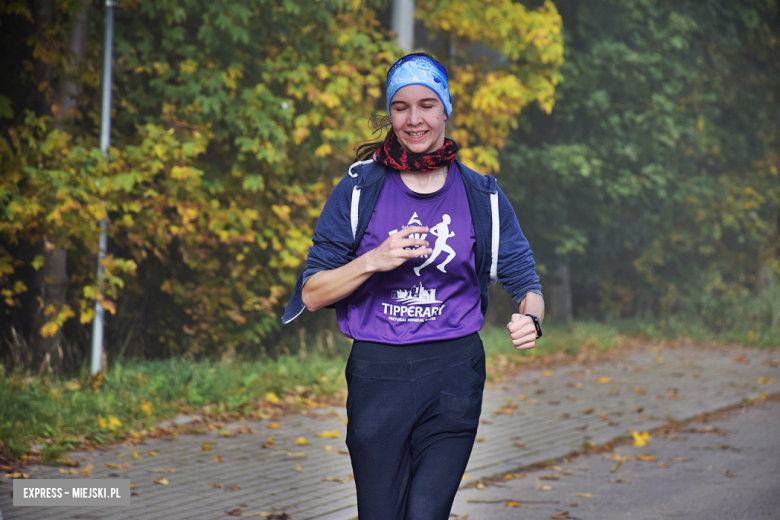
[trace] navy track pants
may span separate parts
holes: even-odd
[[[462,338],[402,346],[355,341],[345,370],[348,387],[347,411],[348,419],[346,442],[350,453],[357,491],[359,520],[447,520],[474,443],[480,415],[485,377],[485,353],[477,333]]]

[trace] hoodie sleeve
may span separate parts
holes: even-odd
[[[352,184],[350,176],[344,176],[328,198],[323,209],[316,226],[312,245],[309,249],[305,267],[302,274],[302,287],[310,277],[318,272],[332,270],[347,264],[354,259],[352,248],[354,242],[350,220],[350,207],[352,192]]]
[[[510,203],[502,190],[498,187],[500,226],[499,253],[497,264],[497,271],[498,279],[502,286],[512,297],[515,302],[519,304],[525,297],[528,292],[533,292],[541,295],[541,285],[535,269],[535,264],[532,251],[527,240],[522,232],[514,211]]]

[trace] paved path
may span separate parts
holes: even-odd
[[[767,401],[757,406],[741,407],[726,416],[700,424],[693,423],[676,432],[652,438],[645,447],[619,446],[613,452],[593,455],[532,472],[523,478],[499,481],[482,489],[473,488],[461,490],[452,509],[456,518],[502,520],[559,518],[611,520],[651,519],[722,520],[780,519],[780,401]],[[613,472],[619,456],[627,459]]]
[[[487,388],[478,438],[467,471],[466,485],[478,478],[509,472],[523,466],[561,456],[582,446],[583,441],[601,444],[631,430],[647,430],[663,424],[668,416],[683,419],[777,391],[780,380],[780,369],[776,366],[779,350],[691,346],[626,352],[611,361],[543,370],[526,370],[507,382]],[[232,437],[220,437],[215,433],[181,436],[174,441],[151,440],[137,449],[141,459],[133,458],[132,449],[118,447],[103,452],[73,453],[70,457],[94,466],[91,478],[129,478],[137,487],[130,508],[56,508],[12,507],[10,480],[0,480],[0,506],[5,520],[28,519],[116,519],[151,520],[225,517],[228,511],[243,516],[264,512],[286,513],[293,520],[348,520],[356,516],[354,485],[350,479],[351,468],[344,441],[344,410],[335,408],[279,419],[279,429],[268,429],[269,421],[230,424],[227,430],[237,432],[250,427],[253,433],[238,433]],[[61,474],[56,467],[30,467],[30,478],[79,478]],[[337,429],[342,438],[323,438],[316,435]],[[273,448],[260,447],[270,435],[274,438]],[[472,490],[462,489],[456,500],[456,505]],[[127,464],[129,468],[107,468],[107,464]],[[474,512],[470,519],[494,518]],[[154,484],[154,480],[165,477],[169,485]],[[309,445],[295,444],[302,435]],[[205,442],[211,443],[211,451],[202,450]]]

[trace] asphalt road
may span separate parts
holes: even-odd
[[[690,422],[676,431],[650,439],[645,447],[635,447],[631,444],[616,447],[613,452],[590,455],[541,470],[525,472],[526,476],[489,484],[483,489],[463,489],[458,493],[453,510],[453,518],[502,520],[563,518],[596,520],[655,519],[749,520],[780,519],[780,401],[775,399],[715,416],[706,422]],[[619,457],[629,457],[614,471]]]

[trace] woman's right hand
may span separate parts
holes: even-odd
[[[429,228],[421,226],[410,226],[390,235],[382,244],[364,255],[367,262],[369,271],[378,272],[389,271],[398,267],[411,258],[433,254],[427,240],[409,236],[416,233],[429,233]]]

